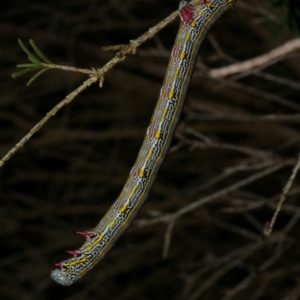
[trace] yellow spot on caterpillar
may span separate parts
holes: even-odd
[[[179,58],[182,59],[185,57],[185,52],[183,49],[180,53],[180,54]]]
[[[207,7],[211,7],[212,3],[213,2],[208,1],[206,2],[205,3],[205,4]]]
[[[122,213],[127,209],[127,205],[126,204],[122,204],[120,208],[120,212]]]
[[[155,134],[155,138],[158,139],[160,137],[161,131],[162,130],[156,130]]]
[[[204,11],[204,9],[201,9],[200,11],[199,9],[198,16],[202,16],[202,15]]]
[[[139,170],[139,177],[143,177],[144,175],[144,170],[145,169],[141,168]]]
[[[171,99],[173,97],[174,91],[173,89],[170,89],[168,93],[168,98]]]
[[[191,27],[195,27],[196,25],[196,20],[193,20],[190,24]]]

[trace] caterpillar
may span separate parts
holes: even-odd
[[[226,10],[234,5],[235,0],[203,0],[203,2],[193,6],[189,5],[186,1],[181,1],[179,5],[179,12],[181,23],[171,54],[163,85],[153,114],[140,150],[126,182],[119,196],[112,206],[94,229],[85,231],[76,231],[86,238],[86,242],[77,250],[68,251],[73,257],[59,263],[55,264],[58,268],[52,271],[51,276],[53,280],[62,285],[69,286],[80,279],[87,271],[94,267],[113,245],[121,234],[130,224],[146,199],[153,184],[158,171],[167,153],[172,137],[180,116],[200,46],[209,28]]]

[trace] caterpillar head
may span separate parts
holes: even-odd
[[[73,274],[68,273],[63,271],[64,270],[58,269],[56,269],[51,272],[51,278],[58,283],[64,286],[69,286],[71,285],[78,280],[79,280],[79,277]]]

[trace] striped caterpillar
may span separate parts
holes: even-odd
[[[200,46],[210,26],[229,8],[233,6],[235,0],[203,0],[203,2],[191,7],[186,1],[181,1],[179,7],[181,22],[172,52],[162,88],[147,132],[135,163],[125,184],[118,198],[99,223],[94,229],[77,233],[85,236],[86,242],[78,250],[68,251],[73,257],[55,265],[59,268],[52,271],[51,278],[61,285],[69,286],[78,280],[100,260],[113,245],[121,234],[130,224],[146,199],[153,184],[158,171],[167,153],[172,137],[180,116]]]

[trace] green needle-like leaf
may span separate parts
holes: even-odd
[[[28,56],[28,60],[30,61],[34,64],[41,64],[42,62],[34,56]]]
[[[27,57],[31,57],[34,56],[32,52],[31,54],[31,52],[24,44],[21,39],[18,39],[18,42],[23,51],[29,56]]]
[[[45,68],[41,70],[37,73],[28,81],[26,85],[28,86],[35,80],[43,73],[49,69],[50,68]]]
[[[31,38],[29,41],[32,47],[38,56],[45,62],[51,64],[53,64],[41,51],[37,46]]]
[[[24,69],[12,74],[13,79],[14,78],[15,78],[30,72],[33,71],[38,70],[38,72],[30,78],[30,79],[27,83],[27,87],[43,73],[49,69],[50,68],[45,68],[43,65],[43,61],[46,63],[53,65],[53,64],[41,51],[36,45],[33,40],[30,39],[29,42],[37,56],[28,49],[24,44],[21,39],[18,39],[18,42],[23,51],[27,54],[28,58],[28,59],[31,63],[18,64],[16,68],[22,68]],[[41,57],[42,61],[39,59]]]
[[[34,64],[19,64],[15,66],[18,68],[30,68],[35,67],[38,65]]]
[[[20,76],[28,73],[32,71],[36,70],[40,68],[40,66],[35,66],[37,67],[32,67],[24,69],[13,74],[12,75],[13,78],[16,78]]]

